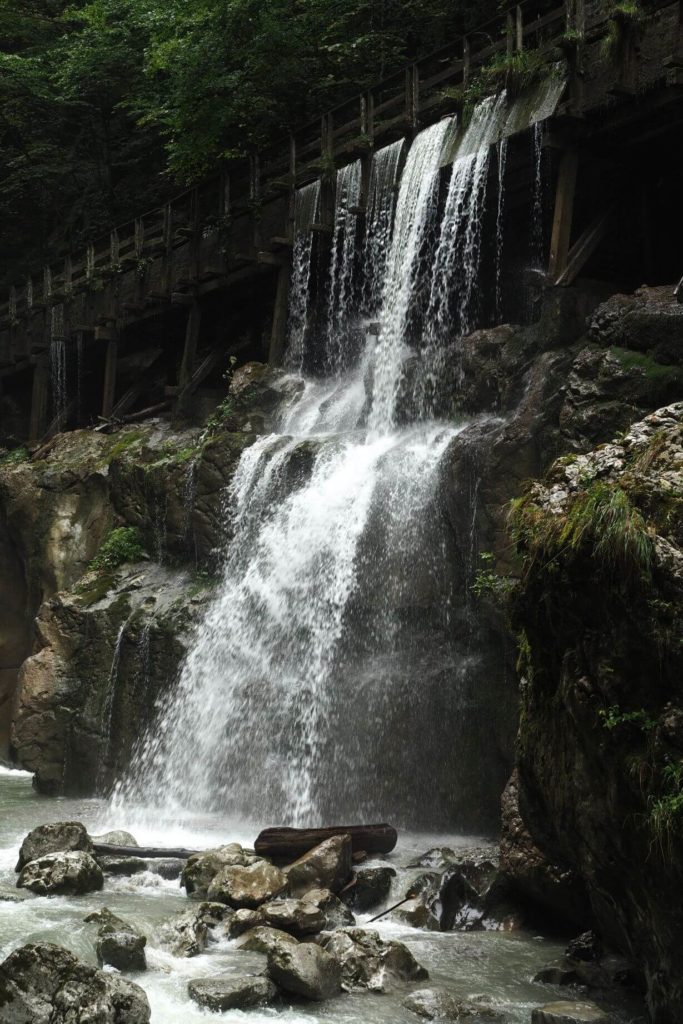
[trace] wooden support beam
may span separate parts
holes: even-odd
[[[101,416],[106,419],[110,418],[114,407],[115,399],[117,371],[118,343],[116,332],[112,332],[113,335],[107,343],[105,359],[105,365],[103,389],[102,410]]]
[[[518,53],[523,50],[524,42],[524,31],[523,10],[521,5],[517,5],[515,9],[515,49]]]
[[[288,260],[287,263],[282,265],[279,271],[274,306],[268,357],[269,364],[275,366],[282,365],[286,341],[286,334],[290,277],[290,265]]]
[[[189,308],[182,359],[179,374],[179,384],[181,389],[185,388],[190,381],[194,372],[197,348],[201,329],[201,305],[195,300]]]
[[[35,359],[34,366],[29,433],[29,444],[35,444],[43,435],[46,427],[49,390],[49,369],[47,357]]]
[[[575,193],[578,168],[578,152],[573,149],[565,151],[561,159],[557,180],[549,265],[549,275],[552,280],[557,280],[567,267],[571,235]]]
[[[471,67],[471,49],[469,40],[467,36],[464,36],[462,42],[462,60],[463,64],[462,71],[462,83],[465,90],[469,87]]]
[[[555,280],[555,285],[570,286],[578,276],[588,260],[604,237],[606,233],[614,211],[614,205],[597,217],[582,234],[568,253],[567,263],[564,269]]]

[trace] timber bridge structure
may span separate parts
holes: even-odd
[[[103,420],[120,421],[171,408],[186,418],[210,400],[231,357],[282,360],[285,345],[296,189],[321,178],[319,220],[310,226],[323,253],[333,234],[335,169],[360,157],[366,191],[372,152],[449,114],[458,114],[484,69],[495,64],[504,75],[520,51],[533,51],[549,64],[562,60],[567,71],[552,110],[543,113],[551,195],[545,244],[548,287],[569,287],[584,273],[622,286],[639,284],[650,275],[666,283],[680,276],[668,223],[670,211],[680,209],[680,130],[683,119],[683,0],[649,3],[635,19],[631,8],[614,0],[524,0],[478,31],[413,64],[264,152],[256,153],[127,224],[14,288],[0,308],[0,442],[41,444],[58,430]],[[527,120],[509,141],[507,197],[511,216],[528,221],[532,176]],[[363,218],[363,201],[353,212]]]

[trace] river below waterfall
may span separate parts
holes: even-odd
[[[260,955],[238,950],[230,940],[214,944],[205,954],[189,959],[174,956],[160,946],[156,935],[162,924],[188,908],[189,903],[178,881],[167,881],[148,871],[129,877],[106,876],[103,891],[77,897],[37,897],[15,888],[15,868],[19,846],[26,833],[40,823],[62,820],[81,820],[92,834],[128,826],[104,800],[82,800],[41,798],[32,788],[30,774],[0,769],[0,960],[28,941],[49,941],[68,948],[87,962],[95,964],[94,929],[82,919],[105,906],[138,926],[148,936],[146,973],[129,975],[146,990],[152,1010],[152,1024],[199,1024],[213,1018],[231,1024],[247,1020],[252,1024],[278,1020],[285,1024],[332,1022],[340,1024],[415,1024],[418,1018],[402,1005],[406,989],[387,994],[361,993],[343,995],[324,1004],[304,1004],[270,1009],[214,1013],[198,1008],[187,996],[187,982],[193,978],[230,974],[240,975],[263,966]],[[372,925],[385,938],[399,938],[429,972],[429,980],[410,987],[445,986],[459,997],[486,994],[503,1013],[506,1024],[528,1024],[532,1009],[567,991],[532,983],[535,972],[562,952],[565,943],[546,939],[525,931],[425,932],[388,920]],[[211,814],[190,819],[167,821],[158,816],[155,826],[135,824],[134,829],[138,842],[168,846],[180,843],[194,849],[235,841],[251,844],[259,828],[232,822]],[[384,860],[398,870],[390,902],[397,900],[420,869],[406,869],[407,862],[437,844],[464,851],[494,846],[479,837],[401,833],[396,851]],[[619,1024],[638,1024],[642,1019],[627,1006],[611,1007]],[[370,914],[357,916],[362,926]]]

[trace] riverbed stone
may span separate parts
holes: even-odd
[[[98,928],[98,935],[95,947],[100,966],[106,964],[122,971],[138,971],[145,970],[147,965],[145,952],[146,938],[137,927],[114,914],[106,907],[101,910],[87,916],[84,922],[96,924]]]
[[[340,963],[323,949],[314,943],[292,945],[285,944],[268,955],[268,972],[272,981],[284,992],[314,1001],[321,1001],[337,995],[341,990],[342,969]]]
[[[148,869],[147,862],[143,859],[135,856],[130,857],[114,856],[98,854],[96,859],[105,874],[123,876],[129,876],[140,873]]]
[[[182,957],[193,957],[204,951],[212,934],[221,931],[227,932],[232,914],[231,909],[220,903],[205,901],[164,924],[159,931],[160,942],[175,955]]]
[[[251,930],[263,925],[264,919],[260,910],[252,910],[244,908],[235,911],[230,919],[228,927],[228,934],[230,938],[236,938]]]
[[[445,1021],[458,1021],[460,1017],[459,1005],[456,997],[447,992],[429,988],[417,990],[409,994],[403,1002],[403,1006],[423,1019]]]
[[[172,881],[180,878],[184,869],[186,861],[180,858],[153,858],[146,860],[146,869],[153,874],[159,875],[163,879]]]
[[[313,903],[302,900],[286,899],[272,901],[263,905],[262,912],[267,925],[290,933],[296,937],[319,933],[326,927],[325,914]]]
[[[17,881],[17,887],[28,889],[38,895],[78,895],[100,890],[103,886],[103,876],[101,868],[90,854],[82,851],[48,854],[25,865],[21,872]]]
[[[349,890],[351,905],[359,912],[364,913],[375,909],[385,902],[391,890],[392,881],[396,876],[396,870],[391,867],[377,867],[373,868],[364,868],[357,871],[355,875],[355,885]]]
[[[406,946],[395,940],[386,941],[381,939],[378,932],[356,928],[346,928],[332,933],[324,939],[324,948],[341,964],[343,987],[348,991],[356,989],[367,989],[378,992],[386,992],[399,985],[415,981],[426,980],[429,976],[427,970],[419,964]]]
[[[188,896],[193,895],[199,898],[206,899],[210,884],[219,872],[225,867],[238,865],[243,866],[247,863],[246,856],[242,847],[239,843],[231,843],[219,848],[207,850],[189,857],[182,871],[181,884],[186,890]]]
[[[92,843],[100,845],[109,845],[125,847],[137,847],[140,845],[132,834],[124,830],[112,830],[103,834],[90,836]]]
[[[46,855],[60,852],[79,851],[92,853],[92,843],[85,827],[81,822],[69,821],[41,825],[32,830],[24,839],[21,846],[16,871],[20,872],[25,865]]]
[[[274,950],[297,944],[298,940],[290,934],[277,928],[266,926],[257,926],[239,937],[237,941],[237,947],[246,951],[268,954]]]
[[[299,898],[312,889],[327,889],[336,893],[345,885],[351,875],[352,861],[352,843],[349,835],[332,836],[309,851],[285,869],[289,894]]]
[[[227,904],[235,909],[254,909],[284,890],[288,880],[281,870],[266,861],[260,860],[244,866],[236,865],[223,868],[212,880],[208,890],[208,900]]]
[[[558,1001],[533,1010],[531,1017],[531,1024],[614,1024],[614,1019],[594,1003],[583,1001]]]
[[[301,898],[303,903],[312,904],[321,911],[325,919],[325,930],[333,930],[339,927],[355,925],[355,919],[353,914],[343,902],[328,889],[311,889]]]
[[[410,861],[407,865],[408,868],[428,868],[443,871],[449,866],[457,861],[456,853],[450,847],[434,847]]]
[[[2,996],[2,1024],[75,1024],[79,1022],[95,1024],[148,1024],[151,1015],[148,999],[142,988],[117,974],[103,971],[82,962],[66,949],[47,943],[30,943],[14,951],[0,966],[0,992]]]
[[[250,976],[238,978],[232,976],[218,977],[191,980],[188,984],[188,993],[195,1002],[215,1012],[222,1012],[232,1009],[245,1009],[250,1007],[266,1005],[274,1000],[278,993],[276,986],[266,976]]]

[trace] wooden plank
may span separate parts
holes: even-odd
[[[304,829],[276,827],[263,830],[256,839],[254,846],[257,855],[273,857],[285,861],[292,861],[300,857],[327,839],[334,836],[347,835],[351,837],[353,852],[362,851],[369,853],[389,853],[395,848],[398,836],[395,828],[386,823],[379,824],[340,826]]]
[[[47,416],[49,381],[49,371],[47,359],[41,358],[35,362],[34,367],[31,408],[29,430],[29,443],[35,444],[44,433]]]
[[[288,260],[279,270],[273,313],[268,360],[270,365],[278,366],[282,364],[286,340],[286,333],[290,276],[290,265]]]
[[[107,343],[103,389],[102,409],[101,416],[106,419],[111,417],[114,405],[116,386],[117,363],[118,351],[118,342],[116,337],[112,337]]]
[[[167,848],[145,847],[112,845],[100,843],[93,843],[94,853],[101,856],[106,855],[121,857],[137,857],[145,859],[167,858],[180,859],[184,860],[203,851],[183,848]]]
[[[566,267],[555,280],[555,285],[567,286],[572,284],[583,268],[588,260],[604,237],[615,209],[612,205],[607,211],[597,217],[582,234],[571,249],[568,255]]]
[[[201,305],[195,300],[189,309],[187,322],[182,360],[179,375],[179,384],[182,392],[190,382],[194,372],[196,355],[201,327]]]
[[[575,149],[566,150],[561,159],[557,181],[549,265],[549,275],[552,280],[557,280],[567,267],[572,225],[574,201],[578,169],[578,154]]]

